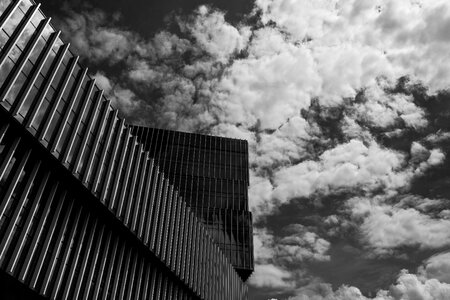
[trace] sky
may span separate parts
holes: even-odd
[[[448,150],[450,143],[450,2],[443,0],[332,0],[136,1],[76,0],[68,1],[42,0],[43,8],[83,60],[113,103],[129,121],[137,124],[246,139],[249,143],[250,177],[249,197],[254,219],[255,271],[249,280],[251,300],[328,300],[415,300],[448,299],[450,292],[450,182]]]

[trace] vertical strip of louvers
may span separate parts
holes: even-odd
[[[0,2],[0,259],[0,271],[42,296],[53,299],[247,299],[247,287],[198,219],[168,179],[165,172],[119,117],[94,81],[78,63],[78,57],[73,55],[36,5],[28,0],[7,2]]]
[[[248,145],[246,141],[242,140],[189,133],[137,126],[130,126],[132,132],[144,146],[149,153],[157,162],[189,206],[206,228],[222,251],[227,257],[243,279],[246,280],[253,270],[252,218],[248,208],[248,186],[249,182],[248,163]]]

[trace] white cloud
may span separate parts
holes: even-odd
[[[219,61],[225,62],[229,59],[231,55],[244,49],[247,43],[251,33],[249,27],[236,28],[225,21],[224,14],[218,11],[212,10],[203,4],[196,10],[195,14],[190,18],[194,19],[190,22],[180,22],[182,25],[182,30],[186,31],[192,34],[199,46]]]
[[[419,149],[418,143],[414,142],[411,147],[411,151],[413,158],[417,160],[422,159],[423,161],[419,164],[415,170],[415,173],[420,174],[424,172],[434,166],[437,166],[443,163],[446,157],[444,153],[440,149],[436,149],[428,150],[421,145],[422,149]],[[416,153],[421,150],[421,153]]]
[[[311,97],[320,87],[321,81],[315,68],[314,60],[309,50],[301,47],[296,47],[285,41],[278,46],[281,50],[258,58],[253,52],[250,44],[250,58],[236,60],[226,71],[223,77],[217,86],[217,90],[213,96],[213,106],[220,110],[219,122],[240,123],[247,127],[253,127],[258,121],[261,129],[276,129],[290,118],[298,115],[300,110],[309,106]],[[252,42],[260,48],[262,43],[270,43],[272,34],[283,35],[279,32],[268,30],[269,39],[261,32],[257,34]],[[280,35],[279,40],[285,40]]]
[[[283,229],[285,234],[276,237],[265,229],[255,229],[254,234],[255,259],[258,264],[276,263],[278,266],[283,265],[287,267],[293,264],[299,265],[307,261],[328,261],[330,258],[328,252],[331,243],[322,238],[316,233],[301,224],[291,224]]]
[[[270,232],[263,228],[256,228],[254,232],[255,270],[249,280],[250,284],[256,287],[269,287],[278,290],[291,290],[295,289],[298,280],[302,280],[308,282],[315,279],[302,269],[306,266],[306,262],[316,261],[327,261],[331,258],[326,254],[329,249],[330,243],[301,224],[293,224],[286,227],[282,236],[275,236]],[[291,270],[294,266],[300,270]]]
[[[271,167],[276,166],[278,167],[291,164],[292,161],[298,161],[303,158],[308,154],[307,147],[308,143],[312,138],[308,132],[309,126],[305,120],[299,116],[292,117],[278,129],[271,133],[267,133],[263,132],[259,134],[259,140],[254,146],[254,150],[257,154],[252,162],[259,168]]]
[[[272,234],[268,233],[266,229],[255,228],[253,237],[254,243],[254,252],[255,260],[261,263],[266,263],[270,261],[270,260],[274,258],[275,254],[273,246],[274,242],[274,238]]]
[[[291,274],[290,272],[283,269],[272,264],[257,264],[253,273],[249,280],[249,283],[257,287],[285,288],[292,287]]]
[[[77,53],[94,62],[104,61],[110,64],[113,64],[125,59],[129,55],[137,50],[137,46],[140,42],[137,34],[117,27],[111,26],[120,15],[114,15],[111,17],[102,11],[92,9],[81,14],[70,11],[70,17],[63,20],[58,24],[61,28],[64,35],[72,44],[76,48]]]
[[[441,130],[439,130],[435,133],[431,134],[426,137],[426,141],[427,141],[433,144],[440,143],[440,142],[448,140],[450,137],[450,132],[446,132]]]
[[[313,261],[326,261],[330,260],[330,256],[326,254],[331,244],[326,239],[321,238],[314,232],[309,231],[302,224],[291,224],[284,230],[288,231],[289,235],[283,237],[276,242],[275,250],[277,257],[277,261],[282,261],[288,264],[297,263],[310,260]]]
[[[341,286],[337,291],[333,291],[330,284],[321,283],[319,284],[315,284],[301,288],[297,291],[297,295],[288,299],[291,300],[366,300],[370,299],[362,295],[361,291],[358,288],[350,286]],[[393,300],[393,298],[384,298],[381,293],[380,296],[373,299],[380,300]]]
[[[255,175],[251,170],[250,175],[249,200],[249,207],[253,214],[255,221],[261,217],[269,214],[275,210],[276,204],[271,198],[273,188],[272,184],[269,179],[264,177]]]
[[[104,90],[105,97],[112,102],[113,107],[118,108],[125,116],[129,116],[133,115],[138,108],[142,105],[141,101],[135,94],[132,90],[125,88],[106,77],[105,74],[98,72],[93,77],[96,81],[96,83],[100,88]]]
[[[450,221],[432,217],[414,208],[403,208],[399,205],[391,206],[393,205],[384,204],[382,198],[376,197],[372,199],[362,198],[354,198],[349,200],[347,204],[353,217],[362,220],[362,224],[358,227],[363,237],[375,254],[382,255],[390,254],[394,249],[404,246],[416,246],[422,249],[438,249],[442,247],[450,245],[450,233],[448,229],[450,225]]]
[[[275,187],[274,196],[283,202],[296,197],[307,197],[316,192],[322,192],[327,193],[341,189],[353,189],[357,188],[368,191],[380,188],[391,190],[408,186],[410,174],[400,171],[404,161],[403,155],[392,150],[382,148],[373,141],[368,147],[358,140],[351,140],[349,143],[339,145],[333,149],[325,151],[320,157],[318,161],[304,161],[296,165],[281,170],[276,173],[274,177]]]
[[[317,57],[319,66],[323,65],[325,69],[321,74],[325,83],[333,85],[324,89],[330,97],[342,96],[353,92],[354,89],[367,85],[380,75],[384,75],[393,78],[403,75],[410,75],[423,81],[434,90],[448,87],[450,73],[447,67],[450,62],[450,58],[444,53],[449,43],[446,27],[450,22],[449,5],[447,1],[419,1],[401,0],[357,1],[350,0],[344,1],[320,0],[322,1],[258,0],[255,5],[262,10],[262,22],[274,21],[294,39],[300,41],[310,38],[309,47],[317,54],[324,53]]]
[[[440,164],[444,161],[445,157],[445,154],[439,149],[433,149],[432,151],[431,149],[430,155],[427,161],[427,163],[431,166],[439,165]]]
[[[297,1],[287,0],[276,1],[268,0],[256,0],[256,6],[263,10],[262,21],[267,23],[268,21],[272,20],[276,22],[290,33],[297,39],[301,40],[308,37],[314,39],[322,37],[326,29],[327,23],[330,23],[336,20],[335,7],[335,1],[322,0],[316,1],[301,0]]]
[[[394,297],[394,299],[415,300],[415,299],[446,300],[450,294],[450,284],[438,281],[437,279],[432,279],[422,280],[414,274],[410,274],[405,270],[401,272],[396,284],[391,289],[391,293]]]
[[[417,128],[423,128],[427,126],[428,122],[425,116],[425,111],[414,104],[412,95],[394,94],[386,92],[386,88],[391,88],[392,84],[382,80],[377,80],[377,84],[368,86],[364,91],[364,95],[365,101],[362,103],[357,103],[351,108],[354,108],[356,112],[356,119],[362,121],[374,127],[385,128],[397,125],[398,127],[400,119],[404,122],[406,127]]]
[[[342,286],[334,292],[330,285],[325,283],[317,283],[306,286],[297,290],[296,295],[288,300],[446,300],[450,294],[450,284],[434,279],[426,279],[415,274],[411,274],[404,270],[400,272],[395,284],[390,287],[389,290],[380,290],[375,297],[365,297],[358,288],[351,286]]]
[[[427,279],[436,279],[444,283],[450,284],[450,252],[444,252],[433,256],[426,260],[423,265],[419,269],[418,273],[422,276]]]
[[[410,152],[413,160],[423,161],[427,159],[429,155],[429,153],[428,149],[418,142],[413,142],[411,145],[411,147]]]

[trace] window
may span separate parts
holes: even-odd
[[[44,18],[44,17],[40,11],[38,10],[32,18],[30,23],[36,28],[36,26],[37,28],[39,24]]]
[[[17,26],[24,16],[24,12],[23,13],[22,9],[15,9],[15,10],[10,18],[6,23],[3,28],[3,30],[9,35],[7,36],[11,36],[13,32]],[[23,8],[24,11],[25,11],[28,9],[24,7],[26,1],[23,1],[19,6],[19,8]]]
[[[25,28],[22,34],[17,41],[16,46],[20,48],[22,50],[24,50],[25,47],[28,42],[35,31],[37,29],[30,23],[28,23]]]
[[[3,85],[4,82],[8,76],[14,65],[14,63],[8,58],[6,58],[4,62],[0,67],[0,86]]]
[[[13,84],[9,92],[6,96],[5,98],[8,103],[12,105],[16,100],[18,95],[19,95],[20,90],[24,84],[26,80],[26,76],[22,73],[20,73],[17,79]]]
[[[3,30],[0,30],[0,51],[3,48],[7,41],[8,41],[9,37]],[[0,2],[0,6],[1,4],[3,2]]]

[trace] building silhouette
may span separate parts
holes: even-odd
[[[79,59],[59,37],[60,32],[54,29],[36,4],[28,0],[0,1],[0,299],[247,299],[247,286],[245,282],[253,268],[252,229],[247,197],[248,180],[247,145],[244,141],[133,126],[125,123],[78,61]]]

